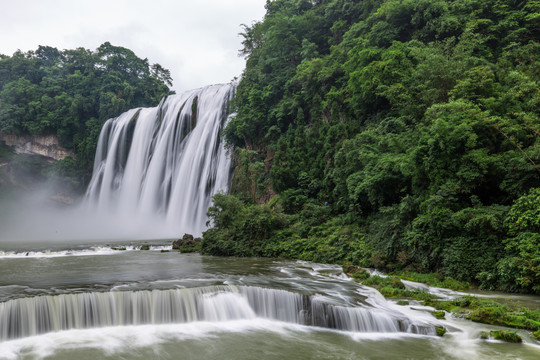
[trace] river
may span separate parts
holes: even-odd
[[[150,242],[150,251],[140,250],[141,242],[86,245],[32,245],[33,252],[27,246],[5,245],[0,252],[0,359],[295,359],[540,359],[540,346],[529,338],[527,331],[518,331],[524,338],[523,345],[480,340],[480,331],[499,328],[459,319],[436,320],[424,306],[413,302],[408,306],[399,306],[393,301],[387,301],[374,289],[360,285],[346,276],[338,266],[284,260],[223,258],[179,253],[171,250],[170,242]],[[444,326],[449,330],[442,338],[435,335],[435,326]]]

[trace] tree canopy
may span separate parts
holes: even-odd
[[[520,220],[536,214],[540,205],[535,194],[540,185],[539,51],[540,1],[465,0],[330,0],[326,1],[278,0],[268,1],[265,19],[244,28],[242,55],[248,59],[235,99],[237,114],[225,129],[226,140],[238,152],[234,192],[249,208],[276,196],[274,210],[290,215],[289,229],[283,231],[283,224],[265,237],[270,240],[260,254],[295,256],[304,252],[292,246],[302,240],[302,249],[320,243],[323,231],[317,226],[325,222],[339,234],[340,229],[360,229],[357,237],[349,237],[352,242],[361,240],[364,256],[351,257],[365,266],[437,272],[489,288],[538,292],[538,252],[526,250],[540,247],[537,227],[517,225]],[[219,229],[208,233],[209,238],[218,237]],[[344,252],[340,259],[352,259]]]
[[[161,98],[170,93],[171,80],[170,71],[157,64],[150,64],[148,59],[140,59],[129,49],[113,45],[106,42],[93,51],[82,48],[62,51],[48,46],[39,46],[37,50],[25,52],[17,51],[11,56],[0,55],[0,132],[12,134],[53,134],[58,136],[61,145],[75,150],[78,162],[85,167],[92,162],[99,133],[104,121],[134,107],[157,105]]]

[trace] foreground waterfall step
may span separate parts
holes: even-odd
[[[211,86],[168,97],[156,108],[146,108],[132,109],[116,118],[108,120],[102,128],[96,152],[93,175],[86,196],[84,205],[91,211],[113,221],[129,220],[130,224],[141,224],[152,220],[152,225],[166,228],[173,237],[185,232],[200,235],[205,227],[207,211],[214,193],[228,190],[230,175],[230,159],[227,155],[220,134],[229,116],[229,102],[235,92],[235,86],[231,84]]]
[[[257,287],[212,286],[211,287],[165,290],[114,292],[98,292],[34,297],[11,300],[0,304],[0,341],[30,336],[60,330],[129,325],[180,323],[203,321],[213,322],[246,319],[253,319],[258,317],[297,324],[357,332],[406,332],[429,335],[435,335],[434,325],[414,321],[401,314],[388,313],[377,309],[358,307],[343,307],[320,302],[314,297],[281,290],[266,289]]]

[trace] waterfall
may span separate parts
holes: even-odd
[[[388,313],[374,308],[338,306],[318,301],[316,297],[280,290],[246,286],[226,286],[222,285],[187,289],[96,292],[43,296],[15,299],[0,303],[0,341],[62,330],[115,326],[152,324],[183,323],[202,321],[214,322],[247,319],[262,318],[304,325],[358,332],[406,332],[430,335],[435,335],[434,325],[414,321],[402,314]]]
[[[230,160],[226,153],[220,134],[229,116],[229,101],[234,94],[235,86],[230,84],[211,86],[168,97],[161,102],[158,107],[132,109],[106,122],[102,128],[96,151],[93,175],[86,194],[84,205],[90,212],[117,223],[122,220],[131,226],[138,225],[142,229],[152,222],[152,228],[173,236],[189,233],[200,235],[205,228],[207,210],[214,194],[228,189],[230,177]]]

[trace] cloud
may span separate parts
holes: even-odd
[[[90,2],[66,0],[20,0],[1,5],[0,32],[4,34],[0,49],[0,53],[10,55],[18,49],[25,51],[37,49],[38,45],[46,45],[64,49],[83,47],[93,50],[106,41],[118,46],[130,48],[141,58],[148,58],[151,63],[158,63],[170,70],[174,81],[174,89],[178,92],[210,84],[227,82],[240,74],[246,62],[236,54],[241,47],[241,38],[237,35],[241,30],[240,23],[250,24],[263,18],[265,0],[199,0],[195,1],[137,0],[97,0]]]

